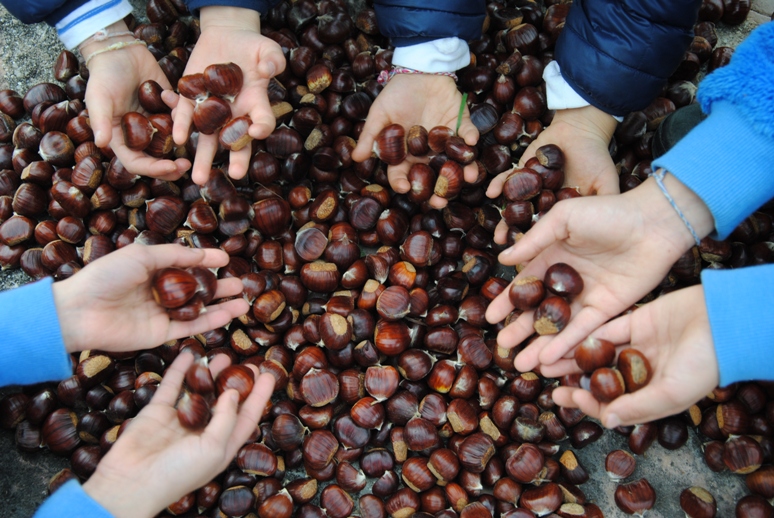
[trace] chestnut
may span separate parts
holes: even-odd
[[[124,141],[129,148],[135,151],[142,151],[150,145],[155,129],[147,118],[143,115],[137,112],[128,112],[121,118],[121,128],[123,133]]]
[[[215,381],[216,393],[218,396],[227,390],[232,389],[236,390],[239,395],[239,402],[241,403],[245,401],[252,391],[254,383],[254,375],[252,370],[245,366],[241,365],[231,365],[219,373]]]
[[[587,373],[591,373],[600,368],[610,366],[615,358],[616,350],[612,342],[603,339],[599,339],[589,336],[575,349],[574,358],[579,368]]]
[[[617,368],[623,377],[626,387],[626,391],[630,393],[639,390],[650,381],[652,374],[652,369],[648,360],[638,349],[628,348],[620,352],[617,362]]]
[[[243,74],[241,68],[236,63],[227,63],[225,64],[213,64],[205,68],[202,74],[203,86],[213,95],[225,98],[232,103],[241,90],[243,83]]]
[[[373,150],[377,157],[389,165],[397,165],[403,162],[407,155],[407,151],[406,136],[404,128],[398,124],[392,124],[383,128],[374,141]]]
[[[614,368],[601,367],[595,370],[592,374],[590,380],[590,391],[597,400],[604,403],[610,402],[624,394],[625,390],[624,378],[618,370]]]
[[[194,276],[184,270],[177,268],[165,268],[156,273],[153,278],[151,290],[157,303],[163,307],[169,309],[173,309],[178,308],[186,304],[195,294],[198,288],[198,284]]]
[[[548,268],[545,274],[544,283],[547,290],[556,295],[571,299],[579,294],[583,289],[583,280],[575,269],[564,263],[556,263]]]
[[[545,290],[543,282],[538,277],[528,276],[512,281],[508,294],[510,302],[517,310],[524,311],[538,306],[545,296]]]
[[[693,486],[682,491],[680,495],[680,508],[684,511],[687,518],[714,518],[716,515],[716,502],[714,498],[708,491],[701,487]]]
[[[626,478],[632,474],[636,466],[636,462],[633,455],[623,450],[613,450],[606,456],[605,463],[605,468],[608,475],[615,483]]]
[[[645,478],[633,482],[617,486],[614,495],[615,502],[619,509],[628,514],[640,516],[644,515],[646,511],[652,508],[655,503],[656,497],[655,491]]]
[[[534,315],[535,320],[533,326],[538,334],[542,335],[551,334],[555,334],[564,329],[569,321],[571,311],[568,302],[560,296],[549,296],[539,306]]]

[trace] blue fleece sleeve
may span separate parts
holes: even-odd
[[[44,502],[34,515],[34,518],[113,518],[111,514],[84,492],[82,487],[76,480],[71,480],[60,488]]]
[[[742,380],[774,380],[774,319],[772,315],[774,304],[774,265],[764,265],[733,270],[704,270],[701,277],[711,330],[720,373],[720,387]]]
[[[219,6],[236,7],[250,9],[258,12],[264,14],[282,0],[185,0],[187,6],[191,12],[209,6]]]
[[[653,162],[654,167],[663,167],[696,193],[706,204],[714,217],[716,233],[712,237],[723,240],[750,214],[774,196],[774,170],[772,166],[774,154],[774,62],[771,58],[774,53],[774,23],[767,23],[755,30],[737,49],[730,64],[712,73],[701,83],[698,96],[704,111],[710,115],[667,153]]]
[[[395,47],[409,46],[443,38],[456,37],[466,41],[480,37],[486,13],[486,3],[482,0],[442,0],[431,2],[424,0],[374,0],[374,7],[380,32],[389,38]]]
[[[16,289],[0,292],[0,386],[15,384],[30,384],[39,382],[60,380],[72,375],[72,364],[64,344],[54,303],[51,277]]]
[[[564,28],[556,43],[555,58],[560,66],[562,75],[575,91],[589,103],[614,116],[623,116],[631,111],[645,108],[658,93],[680,62],[693,37],[693,28],[702,0],[575,0],[568,14]]]

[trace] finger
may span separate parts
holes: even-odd
[[[486,320],[493,324],[500,322],[514,310],[514,307],[509,298],[510,284],[488,305],[485,315]]]
[[[622,344],[629,343],[631,339],[631,325],[633,313],[629,313],[613,320],[602,326],[596,331],[593,334],[596,338],[605,339],[617,345]]]
[[[539,358],[541,363],[548,365],[554,363],[563,357],[571,349],[584,340],[595,330],[609,318],[597,309],[591,306],[586,306],[576,315],[571,318],[566,328],[556,335],[549,345],[544,348],[540,354]]]
[[[581,371],[574,359],[563,358],[552,364],[548,365],[541,365],[540,369],[543,376],[549,378],[558,378],[565,375],[577,373]]]
[[[573,387],[559,386],[552,391],[551,396],[556,405],[559,406],[571,408],[577,408],[577,405],[573,399],[573,393],[581,389]]]
[[[497,344],[504,348],[512,348],[518,345],[531,336],[535,332],[533,326],[533,311],[528,311],[521,315],[513,322],[500,331],[497,337]]]
[[[228,175],[232,178],[237,180],[243,178],[247,173],[252,151],[252,146],[249,144],[239,151],[234,151],[230,152],[229,161]]]
[[[137,255],[149,271],[154,271],[164,268],[174,266],[184,268],[194,266],[202,266],[208,268],[212,268],[224,266],[229,263],[230,257],[225,252],[219,249],[202,249],[190,248],[175,244],[156,245],[151,247],[133,244],[125,248],[128,254]]]
[[[212,419],[205,429],[203,435],[208,437],[217,444],[223,444],[225,447],[237,423],[237,411],[239,399],[239,393],[233,389],[228,389],[219,396],[216,404],[213,410]]]
[[[581,389],[576,389],[572,395],[573,401],[580,410],[587,415],[599,419],[607,405],[596,400],[589,391]]]
[[[372,153],[374,140],[381,130],[390,123],[388,115],[377,107],[372,107],[368,115],[356,146],[352,153],[353,161],[360,162],[364,161],[370,157]]]
[[[207,307],[205,312],[201,314],[197,319],[187,322],[171,320],[169,326],[167,340],[175,339],[199,334],[214,329],[225,326],[233,319],[245,314],[250,309],[250,305],[242,298],[238,298]]]
[[[664,391],[660,385],[653,383],[633,393],[624,395],[617,398],[607,406],[601,414],[603,424],[610,429],[620,425],[632,425],[647,422],[678,413],[689,406],[674,401],[673,397]]]
[[[217,136],[213,135],[204,135],[200,134],[195,155],[191,178],[198,185],[203,185],[209,178],[213,160],[217,152],[218,146]]]
[[[156,178],[177,174],[178,168],[176,164],[171,160],[162,160],[148,156],[144,153],[129,149],[123,142],[122,137],[117,137],[114,132],[114,137],[111,142],[111,146],[116,156],[120,161],[130,172],[144,176]]]
[[[466,144],[471,146],[475,146],[479,138],[479,131],[471,121],[467,107],[458,131],[458,136],[462,137]]]
[[[229,356],[225,354],[216,354],[208,363],[209,368],[211,372],[213,379],[217,378],[221,371],[227,367],[231,364],[231,360]]]
[[[183,145],[188,138],[192,122],[194,106],[193,102],[187,98],[180,97],[175,108],[173,128],[173,140],[178,145]]]
[[[151,404],[160,404],[166,406],[174,406],[177,401],[187,369],[194,362],[194,355],[187,351],[182,351],[170,365],[165,372],[162,380],[151,401]]]
[[[402,194],[408,192],[411,187],[408,177],[408,173],[411,167],[409,162],[404,160],[402,163],[394,166],[388,166],[387,172],[390,185],[395,191]]]
[[[162,101],[172,110],[176,109],[179,102],[180,96],[171,90],[163,90],[161,94]]]
[[[486,195],[491,199],[498,197],[502,192],[502,190],[504,183],[512,169],[499,174],[495,178],[491,180],[489,187],[487,188]]]
[[[286,64],[285,58],[281,48],[277,43],[272,41],[264,44],[260,47],[258,59],[259,59],[258,72],[264,79],[270,79],[276,75],[284,71]]]
[[[473,163],[466,165],[463,170],[463,177],[466,182],[470,184],[475,183],[479,176],[479,169],[477,164],[474,161]]]
[[[544,250],[554,243],[568,238],[567,221],[567,211],[562,209],[567,205],[557,204],[544,216],[515,244],[499,254],[498,259],[502,264],[509,265],[520,264],[531,260]]]
[[[445,207],[448,203],[447,199],[434,194],[433,194],[428,201],[429,205],[435,209],[441,209]]]
[[[273,375],[268,373],[264,373],[257,377],[254,385],[253,390],[243,404],[238,416],[236,426],[232,433],[229,448],[227,458],[232,458],[245,441],[248,439],[255,429],[273,392],[275,384],[275,379]],[[256,374],[258,370],[253,366],[249,366]]]
[[[529,145],[520,158],[518,162],[518,167],[524,167],[528,160],[535,156],[536,149],[540,146],[537,140],[533,140]]]
[[[112,124],[113,110],[112,104],[109,100],[101,99],[99,95],[89,98],[89,123],[93,131],[95,144],[101,148],[107,147],[115,136],[112,130]]]
[[[237,278],[226,278],[218,281],[214,298],[218,299],[226,297],[235,296],[241,294],[243,287],[241,279]]]
[[[498,244],[502,245],[506,243],[507,239],[508,227],[504,220],[500,220],[500,222],[498,223],[494,233],[494,241]]]

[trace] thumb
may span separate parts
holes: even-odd
[[[567,224],[567,212],[562,205],[558,204],[536,223],[519,241],[499,255],[499,261],[503,264],[510,265],[521,264],[529,261],[555,242],[567,239],[569,235]]]
[[[285,57],[277,43],[273,45],[263,45],[258,57],[259,61],[258,68],[258,72],[262,78],[270,79],[278,74],[282,73],[285,69],[286,63]]]
[[[92,99],[89,105],[89,122],[94,134],[95,143],[97,147],[104,148],[109,145],[112,137],[112,117],[113,119],[112,104],[108,101],[97,97]]]
[[[479,131],[475,126],[470,119],[469,115],[466,109],[466,112],[463,116],[458,132],[458,136],[462,138],[465,142],[467,144],[471,146],[475,146],[478,141],[479,137]]]
[[[371,156],[374,142],[380,131],[390,123],[389,118],[386,114],[376,106],[372,106],[371,110],[367,118],[356,147],[352,153],[353,160],[357,162],[362,162],[366,160]]]
[[[537,139],[534,139],[529,145],[520,158],[518,164],[519,168],[525,167],[526,162],[530,159],[535,156],[536,150],[539,146]]]

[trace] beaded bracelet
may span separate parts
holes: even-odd
[[[389,71],[385,70],[381,71],[377,79],[378,83],[383,86],[387,84],[396,74],[421,74],[432,75],[447,76],[452,78],[456,82],[458,78],[454,72],[425,72],[405,67],[397,66],[392,66]]]
[[[92,59],[98,55],[113,51],[122,49],[130,46],[137,45],[142,45],[147,47],[147,42],[137,39],[133,40],[134,41],[120,42],[116,43],[102,49],[96,51],[92,53],[85,59],[85,63],[87,67]]]
[[[677,205],[673,198],[672,198],[663,182],[665,176],[667,172],[665,169],[661,168],[651,174],[664,195],[685,225],[693,237],[695,242],[696,246],[700,245],[701,241],[693,227]]]

